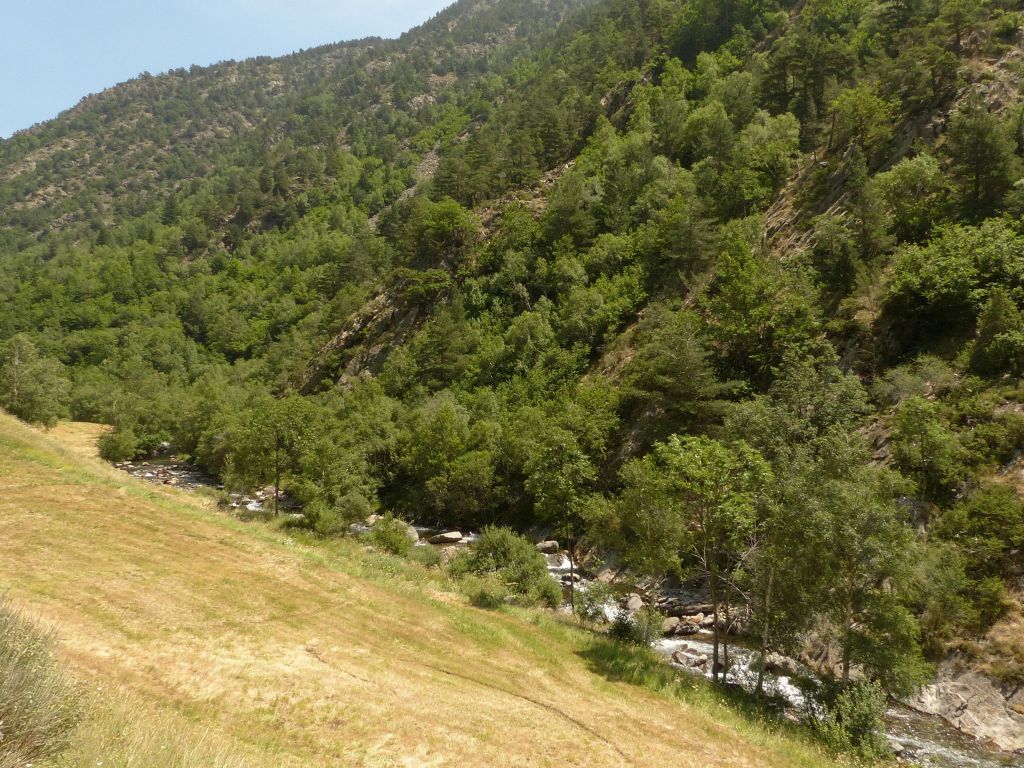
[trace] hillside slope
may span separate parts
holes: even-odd
[[[124,698],[134,715],[125,731],[173,718],[179,737],[220,744],[244,766],[502,765],[605,766],[672,764],[681,758],[703,766],[808,766],[828,763],[812,752],[760,732],[710,705],[707,711],[663,698],[588,670],[584,655],[588,638],[552,619],[478,611],[462,604],[431,578],[347,545],[330,554],[227,518],[196,497],[143,484],[58,441],[0,414],[0,582],[14,600],[56,627],[62,650],[80,676],[106,699]],[[104,753],[116,763],[116,744],[107,742]],[[85,742],[97,741],[87,722]],[[144,754],[128,765],[148,765]]]
[[[424,525],[467,530],[499,525],[568,543],[578,556],[616,551],[636,590],[682,575],[761,652],[810,657],[831,686],[819,693],[827,707],[877,684],[890,694],[909,697],[955,654],[1012,696],[1024,685],[1024,645],[1009,641],[1024,579],[1024,496],[1002,479],[1024,452],[1024,4],[1021,0],[464,0],[398,41],[318,49],[282,59],[142,79],[0,145],[0,406],[43,425],[64,418],[111,425],[100,452],[114,462],[169,449],[243,494],[275,484],[302,512],[305,534],[342,539],[350,524],[377,512]],[[882,754],[885,744],[847,734],[850,747]]]

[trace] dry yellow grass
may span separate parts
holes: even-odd
[[[62,651],[91,691],[97,714],[85,726],[71,757],[78,765],[96,765],[109,750],[108,765],[393,766],[664,766],[682,763],[705,766],[811,766],[831,764],[810,747],[767,732],[716,706],[691,706],[594,673],[581,653],[588,641],[584,633],[551,619],[474,610],[409,567],[364,552],[357,544],[337,544],[329,551],[296,543],[282,533],[237,522],[200,497],[141,483],[89,456],[96,428],[66,424],[45,435],[0,414],[0,581],[15,601],[57,628]],[[179,756],[160,761],[146,755],[156,748]]]

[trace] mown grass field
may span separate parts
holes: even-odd
[[[244,524],[217,510],[212,500],[132,479],[90,455],[95,427],[65,424],[44,435],[0,413],[0,585],[14,602],[57,629],[60,648],[86,692],[87,713],[66,761],[79,766],[533,766],[820,766],[833,764],[811,745],[742,718],[705,691],[682,701],[620,680],[596,659],[593,635],[554,616],[523,611],[489,612],[469,607],[438,572],[369,552],[354,541],[315,545],[261,524]]]

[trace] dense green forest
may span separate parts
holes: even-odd
[[[375,511],[426,524],[547,530],[580,550],[613,548],[637,576],[703,576],[717,605],[747,607],[750,633],[765,650],[792,651],[812,633],[838,649],[837,677],[861,669],[891,692],[906,692],[928,676],[928,663],[978,638],[1007,611],[1024,565],[1024,506],[1007,468],[1024,448],[1024,105],[1020,102],[1021,6],[1012,0],[465,0],[397,41],[369,40],[265,59],[142,76],[0,145],[0,404],[44,425],[64,416],[115,425],[100,447],[112,461],[146,454],[165,441],[235,489],[280,482],[303,506],[307,526],[329,536]],[[1024,682],[1024,648],[1001,659],[1000,675]]]

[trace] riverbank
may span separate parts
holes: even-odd
[[[1004,768],[1008,766],[1024,766],[1024,756],[994,750],[958,731],[937,713],[927,714],[902,706],[895,706],[889,710],[886,722],[890,745],[901,760],[932,768]],[[664,639],[655,645],[655,650],[668,664],[689,674],[711,678],[708,626],[710,618],[700,611],[705,607],[700,593],[679,590],[674,594],[659,601],[658,608],[680,620],[673,629],[679,636]],[[191,490],[207,487],[219,488],[214,480],[194,471],[190,466],[168,457],[144,462],[128,462],[117,467],[145,481]],[[443,552],[470,545],[476,539],[473,532],[417,527],[418,545],[438,547]],[[732,644],[732,663],[725,677],[727,683],[751,690],[756,680],[753,653],[739,644]],[[567,590],[572,583],[585,591],[590,580],[557,549],[546,548],[549,573]],[[767,674],[768,688],[786,701],[794,712],[802,708],[803,700],[799,689],[789,676],[775,671]],[[233,498],[230,506],[256,512],[264,509],[267,492],[263,490],[254,496]],[[610,621],[620,606],[616,603],[605,606],[604,617]],[[357,534],[370,529],[367,524],[355,524],[352,531]]]

